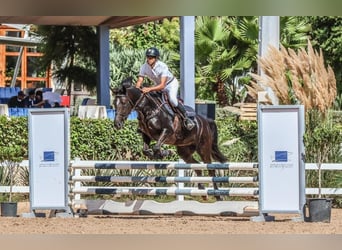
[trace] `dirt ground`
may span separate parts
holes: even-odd
[[[119,234],[123,235],[136,234],[145,234],[149,235],[162,234],[173,234],[177,235],[184,234],[342,234],[342,209],[332,209],[331,219],[331,223],[315,222],[297,222],[290,220],[299,215],[279,214],[275,215],[275,221],[271,222],[252,222],[249,217],[203,216],[162,216],[158,215],[154,216],[128,215],[90,215],[85,218],[58,218],[54,217],[36,218],[23,218],[20,214],[30,212],[29,203],[18,203],[18,217],[0,217],[0,235],[25,234],[60,234],[64,235],[69,234]]]

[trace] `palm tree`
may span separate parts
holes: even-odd
[[[245,84],[249,84],[248,72],[256,72],[257,64],[259,28],[257,16],[246,16],[244,17],[197,17],[196,22],[196,33],[195,38],[197,79],[199,94],[206,97],[212,91],[203,91],[203,89],[208,90],[207,86],[211,86],[215,93],[219,105],[231,105],[244,99]],[[308,32],[311,28],[308,22],[299,17],[280,17],[280,42],[286,48],[298,49],[307,45]],[[215,99],[215,96],[210,97]]]
[[[257,49],[256,45],[258,36],[257,24],[255,18],[231,17],[203,17],[197,17],[196,21],[195,44],[197,76],[197,83],[212,84],[217,97],[218,104],[222,106],[231,105],[236,102],[238,98],[236,88],[238,87],[234,80],[238,76],[243,76],[252,66],[256,59]]]
[[[98,60],[98,40],[95,28],[86,26],[38,26],[37,33],[42,39],[42,43],[40,46],[40,51],[44,54],[40,61],[40,66],[44,68],[50,68],[53,64],[52,74],[57,78],[59,82],[64,83],[68,94],[70,96],[72,83],[81,83],[86,86],[89,90],[94,88],[96,85],[96,68]]]
[[[280,40],[282,45],[286,48],[299,49],[307,46],[308,34],[311,30],[311,26],[308,22],[308,21],[300,17],[290,16],[284,16],[280,18]]]

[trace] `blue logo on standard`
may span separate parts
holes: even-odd
[[[287,162],[288,160],[288,152],[286,151],[275,151],[275,162]]]
[[[43,161],[55,161],[55,152],[53,151],[44,151],[43,154]]]

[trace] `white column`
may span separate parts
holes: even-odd
[[[181,16],[180,19],[180,39],[181,37],[180,46],[180,96],[184,101],[185,105],[195,108],[195,45],[194,39],[195,25],[195,16]]]
[[[263,57],[267,55],[269,46],[271,45],[275,47],[275,48],[279,48],[279,41],[280,37],[279,28],[279,16],[260,16],[259,19],[259,57]],[[271,88],[267,87],[266,90],[268,95],[271,99],[273,104],[276,105],[278,104],[278,99]],[[258,64],[258,74],[263,77],[264,73]]]

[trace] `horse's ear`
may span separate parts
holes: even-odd
[[[126,78],[126,79],[122,81],[122,85],[124,88],[128,88],[132,87],[133,78],[131,77],[130,77]]]
[[[119,93],[123,91],[122,90],[121,88],[114,88],[110,87],[111,90],[113,95],[121,94]]]

